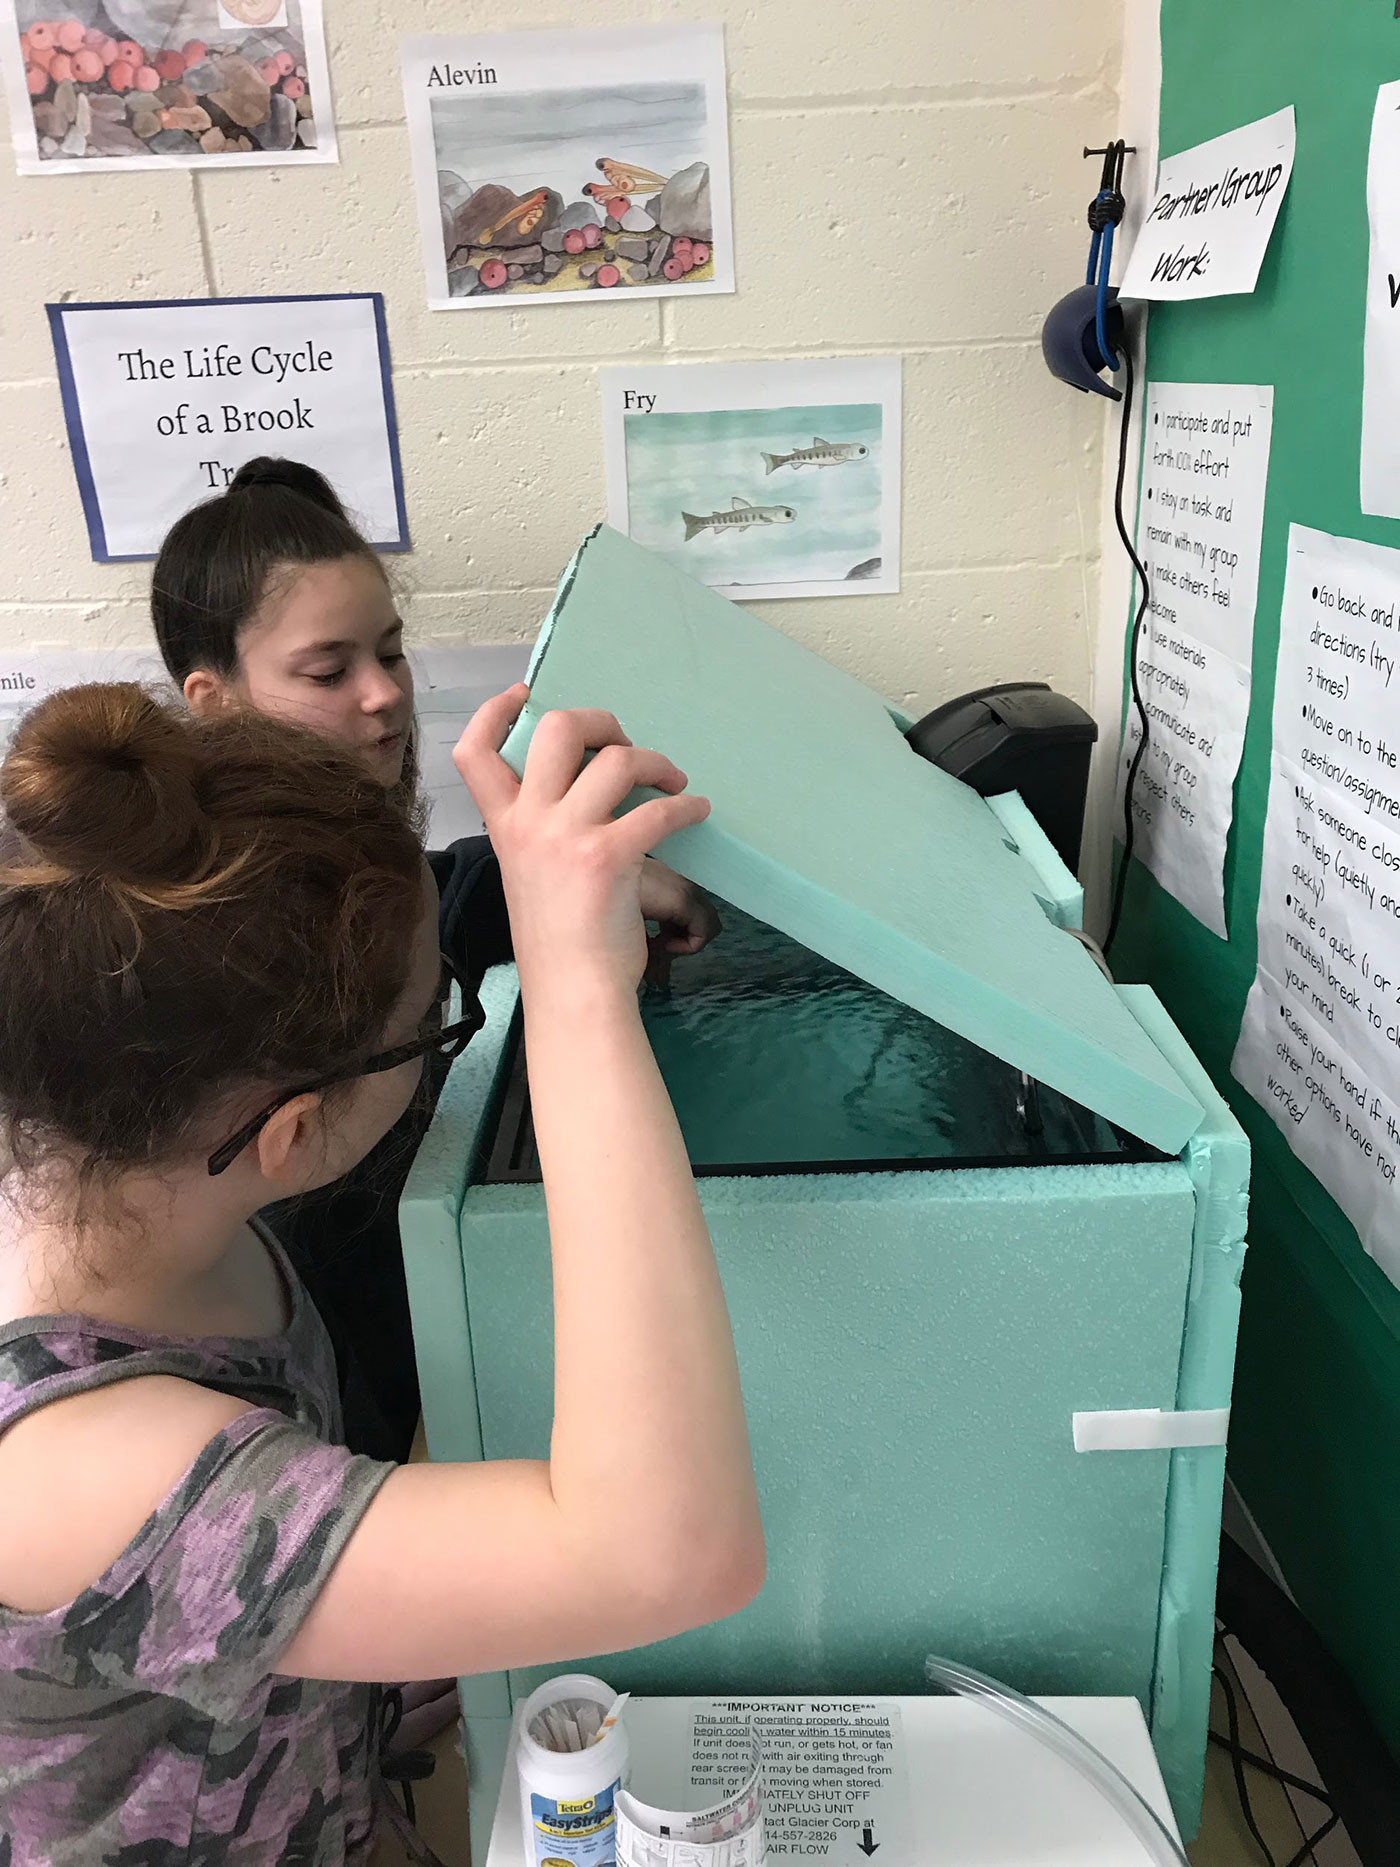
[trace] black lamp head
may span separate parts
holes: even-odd
[[[1115,359],[1103,355],[1098,342],[1096,327],[1097,286],[1087,283],[1072,290],[1051,309],[1042,328],[1042,350],[1046,364],[1055,377],[1083,391],[1096,393],[1116,401],[1122,399],[1122,391],[1102,379],[1101,372],[1112,367]],[[1107,288],[1104,330],[1109,345],[1115,353],[1122,352],[1125,340],[1124,315],[1117,302],[1117,287]]]

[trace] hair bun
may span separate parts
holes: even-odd
[[[258,487],[274,487],[295,492],[342,519],[346,516],[342,503],[328,480],[316,469],[302,462],[290,459],[260,456],[247,461],[238,469],[229,485],[228,492],[234,493]]]
[[[203,809],[195,785],[200,766],[191,726],[133,683],[84,685],[54,694],[22,719],[0,773],[0,802],[11,824],[43,860],[75,876],[90,876],[150,887],[177,886],[196,879],[210,854],[215,827]]]

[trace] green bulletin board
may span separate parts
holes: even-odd
[[[1291,104],[1296,107],[1297,145],[1293,176],[1254,295],[1154,307],[1149,323],[1146,372],[1151,380],[1274,384],[1274,421],[1255,626],[1252,698],[1225,872],[1228,944],[1216,939],[1134,862],[1113,961],[1117,977],[1151,982],[1244,1123],[1255,1148],[1254,1188],[1229,1459],[1230,1470],[1307,1616],[1351,1675],[1393,1751],[1400,1748],[1400,1292],[1363,1252],[1351,1224],[1290,1151],[1274,1124],[1229,1073],[1256,956],[1255,919],[1268,788],[1274,678],[1289,523],[1400,548],[1400,522],[1361,516],[1359,462],[1368,229],[1365,181],[1376,87],[1400,76],[1400,22],[1389,0],[1162,0],[1161,153],[1166,157]],[[1131,173],[1130,184],[1145,190],[1153,178]]]

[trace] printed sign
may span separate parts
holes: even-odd
[[[765,1831],[769,1861],[821,1858],[844,1867],[859,1867],[859,1856],[869,1865],[875,1851],[886,1844],[891,1862],[909,1860],[908,1772],[900,1708],[893,1700],[774,1699],[736,1702],[714,1701],[693,1710],[691,1730],[691,1784],[698,1792],[726,1773],[744,1752],[740,1726],[748,1722],[759,1743],[763,1770]]]
[[[1119,289],[1122,299],[1179,300],[1252,292],[1291,175],[1295,144],[1295,116],[1291,105],[1273,115],[1199,145],[1161,163],[1156,190]]]
[[[152,688],[169,689],[169,679],[158,652],[153,648],[61,651],[14,649],[0,657],[0,758],[4,755],[23,715],[55,691],[82,684],[135,681]]]
[[[345,296],[171,301],[139,304],[60,304],[48,306],[70,442],[95,560],[116,561],[154,557],[170,524],[195,503],[226,488],[240,464],[257,455],[285,455],[317,468],[331,481],[361,533],[380,550],[406,550],[408,543],[382,298],[378,293]]]

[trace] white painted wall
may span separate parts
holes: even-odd
[[[19,179],[0,158],[0,647],[133,645],[146,642],[145,567],[93,565],[69,462],[44,301],[378,289],[385,292],[414,552],[397,563],[418,637],[495,643],[532,637],[560,567],[603,506],[596,368],[600,363],[897,352],[905,358],[906,440],[902,594],[759,604],[768,619],[916,710],[981,682],[1029,675],[1087,699],[1096,598],[1103,407],[1052,382],[1039,359],[1038,328],[1047,305],[1083,276],[1086,207],[1098,175],[1079,153],[1116,124],[1121,0],[888,0],[879,8],[805,0],[593,0],[570,11],[549,0],[506,0],[489,14],[440,0],[326,0],[342,155],[339,167]],[[399,32],[716,16],[727,19],[739,293],[729,297],[436,314],[425,309],[397,60]]]

